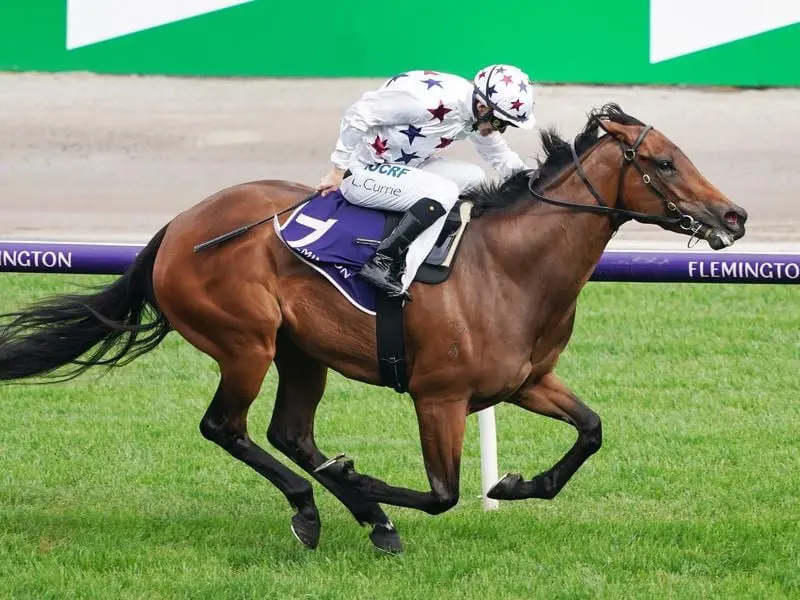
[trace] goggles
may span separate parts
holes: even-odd
[[[483,123],[488,123],[492,126],[493,130],[504,133],[507,128],[511,123],[495,116],[493,112],[489,112],[477,119],[476,125]]]

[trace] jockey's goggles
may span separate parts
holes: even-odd
[[[489,123],[496,132],[504,133],[508,126],[513,124],[509,122],[499,118],[495,116],[493,112],[489,112],[482,116],[477,119],[476,125],[483,123]]]
[[[493,128],[500,133],[504,133],[506,129],[511,123],[493,116],[489,121]]]

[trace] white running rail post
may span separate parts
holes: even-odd
[[[482,493],[484,510],[495,510],[500,506],[498,501],[487,497],[487,492],[498,479],[496,426],[494,408],[490,407],[478,412],[481,464]]]

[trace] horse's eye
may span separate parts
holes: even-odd
[[[675,171],[674,164],[669,160],[660,160],[657,164],[659,169],[664,172],[669,173]]]

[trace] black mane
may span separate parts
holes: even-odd
[[[573,163],[570,144],[559,135],[555,128],[551,127],[540,133],[545,157],[545,161],[537,160],[538,164],[535,169],[520,170],[501,182],[486,182],[465,192],[462,197],[473,202],[472,217],[479,217],[487,211],[507,208],[514,205],[528,187],[532,178],[535,182],[535,187],[540,188],[555,177],[565,168]],[[624,112],[617,103],[608,103],[601,108],[592,110],[588,116],[588,121],[574,141],[576,151],[579,157],[600,140],[600,121],[609,121],[625,125],[646,125],[634,117]]]

